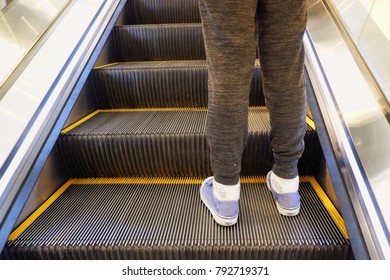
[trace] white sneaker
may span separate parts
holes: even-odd
[[[277,208],[280,214],[287,216],[294,216],[299,214],[300,208],[300,196],[298,191],[299,185],[299,177],[292,179],[284,179],[279,177],[271,171],[267,175],[267,185],[269,189],[272,193],[276,203]]]
[[[214,219],[219,225],[226,226],[230,226],[236,224],[237,222],[239,210],[239,184],[234,186],[228,186],[230,191],[226,192],[224,186],[216,182],[213,177],[208,177],[210,178],[205,179],[200,188],[200,196],[202,201],[206,206],[211,213]]]

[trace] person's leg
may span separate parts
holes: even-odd
[[[239,195],[239,177],[241,169],[241,161],[243,150],[246,144],[248,119],[248,108],[250,88],[253,68],[256,56],[255,20],[257,0],[244,1],[230,0],[223,1],[207,0],[200,0],[200,9],[203,26],[203,30],[208,66],[208,87],[209,91],[207,125],[207,138],[210,149],[211,165],[214,178],[210,184],[203,184],[201,190],[201,197],[212,213],[218,223],[228,225],[236,222],[238,213],[238,204],[226,206],[224,211],[226,216],[235,217],[224,224],[224,218],[218,220],[211,206],[207,204],[207,199],[212,201],[213,197],[207,197],[206,186],[209,186],[209,190],[213,189],[214,197],[219,201],[238,201]],[[225,208],[219,205],[220,209]]]
[[[299,213],[299,200],[298,187],[299,183],[298,166],[298,161],[304,151],[304,142],[303,138],[306,132],[306,98],[304,76],[304,50],[302,40],[306,26],[307,18],[307,5],[306,0],[260,0],[258,8],[259,50],[260,63],[262,71],[263,89],[266,99],[266,104],[270,112],[271,130],[270,137],[273,149],[275,162],[272,171],[268,175],[269,186],[273,191],[280,212],[285,215],[295,215]]]

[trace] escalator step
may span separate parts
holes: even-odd
[[[149,178],[89,179],[71,180],[52,196],[59,197],[43,205],[12,234],[2,254],[2,258],[11,259],[248,259],[351,259],[350,247],[343,222],[334,207],[313,178],[309,177],[301,178],[300,189],[302,205],[300,215],[293,217],[284,217],[278,213],[271,194],[264,183],[264,178],[243,177],[242,182],[239,219],[236,225],[229,227],[223,227],[216,224],[204,205],[200,202],[199,191],[201,179],[181,178]]]
[[[125,177],[142,176],[147,177],[208,176],[211,172],[209,164],[209,152],[205,132],[207,110],[198,108],[178,109],[165,109],[101,110],[94,113],[75,125],[64,130],[59,139],[57,147],[61,155],[71,177],[79,178],[86,177]],[[270,129],[268,109],[261,108],[250,108],[248,122],[249,129],[247,145],[243,155],[242,170],[242,175],[265,175],[271,169],[273,162],[272,152],[268,138]],[[322,154],[316,133],[308,124],[305,139],[305,151],[299,163],[300,174],[305,175],[315,174]]]
[[[201,24],[169,24],[147,25],[130,25],[118,26],[112,30],[116,60],[120,62],[139,61],[183,60],[205,60],[206,58]]]
[[[131,1],[127,1],[128,15],[130,24],[151,24],[174,23],[200,23],[201,21],[198,4],[198,0],[133,0]]]
[[[208,70],[206,61],[155,61],[151,62],[137,62],[119,63],[105,67],[100,67],[93,70],[91,76],[92,85],[95,98],[98,108],[106,109],[123,108],[152,108],[175,107],[207,107],[208,93]],[[249,102],[250,106],[264,106],[265,104],[261,84],[260,66],[257,60],[253,69],[253,77]]]

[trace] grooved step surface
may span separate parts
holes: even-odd
[[[207,176],[211,174],[209,163],[209,151],[205,132],[207,109],[173,109],[171,110],[132,110],[100,112],[89,119],[61,135],[57,147],[71,176],[76,178],[87,177],[110,177],[155,176],[165,177],[188,176]],[[248,117],[248,139],[242,162],[242,175],[265,175],[272,168],[273,160],[272,151],[268,140],[270,128],[268,111],[264,108],[251,108]],[[313,174],[317,167],[316,161],[322,156],[320,146],[315,131],[308,125],[305,140],[305,151],[299,163],[300,175],[307,175]]]
[[[174,107],[207,107],[208,97],[208,73],[206,61],[167,61],[137,62],[119,63],[114,65],[96,69],[92,71],[91,79],[96,103],[99,108],[151,108]],[[260,66],[257,60],[253,69],[253,77],[249,101],[250,106],[264,106],[265,104],[261,84]]]
[[[137,61],[150,61],[173,60],[205,60],[206,58],[201,24],[159,24],[157,25],[128,25],[115,27],[112,33],[114,41],[116,60],[120,62]]]
[[[199,184],[191,182],[156,182],[145,180],[141,183],[121,183],[119,179],[114,183],[73,183],[15,240],[9,241],[3,253],[3,257],[27,259],[35,258],[46,259],[346,259],[350,257],[349,243],[342,234],[323,205],[309,182],[301,182],[300,189],[302,202],[300,215],[293,217],[285,217],[278,213],[271,194],[262,180],[243,181],[241,189],[240,210],[238,223],[230,227],[221,227],[214,222],[211,215],[201,201],[199,195]]]
[[[128,14],[129,22],[132,24],[142,24],[181,23],[200,23],[201,21],[199,10],[198,0],[132,0],[127,2]]]

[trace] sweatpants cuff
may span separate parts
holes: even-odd
[[[291,179],[295,178],[300,175],[299,174],[298,170],[297,163],[295,163],[291,165],[287,165],[285,164],[282,166],[275,163],[273,166],[272,170],[274,174],[281,178],[286,179]]]

